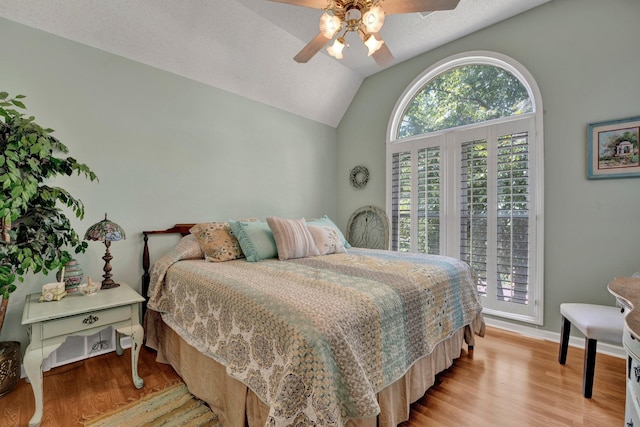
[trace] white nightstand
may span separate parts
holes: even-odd
[[[140,322],[140,305],[145,299],[126,284],[121,284],[119,287],[100,291],[94,295],[85,296],[80,293],[73,293],[59,301],[39,302],[40,293],[27,295],[21,323],[29,326],[30,343],[25,354],[23,364],[34,393],[35,403],[35,412],[29,423],[30,427],[40,426],[43,412],[42,362],[65,341],[68,336],[77,335],[92,335],[109,326],[116,330],[116,353],[122,356],[123,350],[120,344],[120,335],[130,336],[132,340],[131,355],[133,382],[136,388],[142,388],[144,384],[137,371],[137,366],[140,348],[143,342],[144,332]]]

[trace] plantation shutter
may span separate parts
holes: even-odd
[[[441,150],[439,146],[423,147],[418,144],[411,150],[394,153],[392,157],[391,250],[409,251],[433,254],[441,253],[441,159]]]
[[[488,209],[488,149],[486,139],[461,143],[460,212],[460,258],[474,268],[478,276],[478,291],[481,296],[487,296],[487,271]]]
[[[441,217],[441,195],[440,191],[441,179],[441,164],[440,147],[421,148],[418,153],[419,157],[419,163],[418,180],[419,184],[418,209],[418,252],[433,254],[440,254]]]
[[[485,137],[464,138],[464,133],[460,143],[459,192],[460,258],[473,267],[477,274],[479,295],[485,298],[483,305],[488,308],[504,311],[506,304],[512,312],[528,312],[526,308],[518,309],[513,306],[527,306],[530,302],[529,288],[530,278],[530,197],[529,132],[521,130],[524,122],[512,123],[508,126],[489,128]]]
[[[391,250],[410,252],[411,208],[411,152],[405,150],[404,152],[394,153],[392,160],[392,202],[391,223],[392,227],[391,240]]]
[[[497,157],[497,297],[502,301],[511,301],[517,304],[527,304],[529,299],[528,294],[529,272],[529,162],[528,158],[529,144],[528,134],[524,132],[519,134],[503,135],[498,140]]]

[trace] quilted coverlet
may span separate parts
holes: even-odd
[[[163,320],[193,346],[226,366],[228,374],[246,384],[271,408],[266,425],[308,425],[341,426],[350,418],[376,416],[379,411],[376,393],[404,375],[414,362],[431,352],[436,345],[464,326],[472,324],[481,311],[472,270],[464,263],[453,258],[353,248],[347,253],[282,261],[271,259],[253,263],[240,260],[217,263],[191,258],[190,254],[175,249],[155,263],[152,272],[149,308],[162,314]]]

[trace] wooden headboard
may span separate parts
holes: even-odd
[[[173,227],[163,230],[142,231],[144,243],[142,262],[143,269],[142,282],[142,295],[145,299],[145,302],[143,306],[143,317],[146,310],[146,302],[148,299],[148,290],[150,282],[150,275],[149,273],[150,263],[148,241],[148,236],[152,234],[180,234],[183,236],[189,235],[189,229],[193,227],[196,223],[186,223],[182,224],[175,224]]]

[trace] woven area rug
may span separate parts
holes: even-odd
[[[92,420],[84,423],[85,427],[115,427],[119,426],[134,427],[150,426],[177,427],[187,426],[192,427],[221,427],[218,417],[207,405],[190,394],[185,384],[180,383],[158,392],[152,393],[137,401],[104,414]]]

